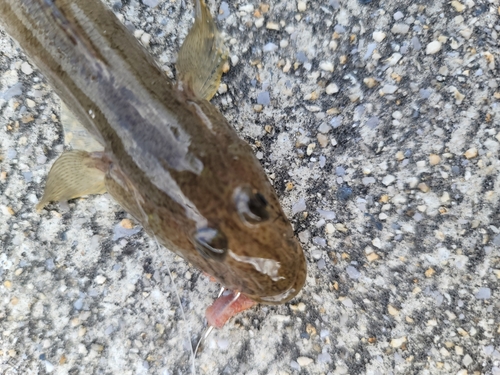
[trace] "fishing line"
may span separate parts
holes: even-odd
[[[182,319],[187,323],[186,315],[185,314],[175,281],[170,270],[169,266],[167,264],[167,269],[169,277],[172,282],[179,307],[180,307]],[[191,371],[193,375],[196,375],[195,359],[195,355],[191,344],[191,340],[189,334],[189,329],[186,329],[186,335],[188,342],[191,354]],[[146,223],[149,223],[148,217],[144,211],[139,201],[140,196],[135,188],[131,187],[132,192],[133,190],[135,200],[138,207],[144,218]],[[161,247],[157,239],[156,235],[153,234],[153,238],[157,246],[159,254]]]
[[[169,276],[169,277],[173,284],[176,297],[181,311],[182,319],[187,323],[186,315],[185,314],[177,287],[176,286],[174,278],[173,278],[169,267],[167,265],[167,269]],[[191,342],[189,334],[189,329],[186,329],[186,334],[191,354],[191,364],[192,368],[191,370],[193,375],[196,375],[195,360],[195,356]],[[158,242],[156,236],[154,235],[153,237],[155,241],[158,248],[158,251],[160,251],[161,247]]]

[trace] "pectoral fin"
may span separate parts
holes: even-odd
[[[103,152],[97,152],[89,153],[88,151],[74,150],[66,151],[56,160],[51,169],[48,176],[44,193],[42,198],[35,208],[39,211],[51,201],[63,201],[79,197],[90,194],[101,194],[106,192],[105,181],[105,171],[108,165],[103,160]]]
[[[176,67],[178,74],[178,79],[188,86],[198,97],[210,100],[216,92],[220,83],[224,65],[227,60],[227,51],[209,10],[206,5],[204,0],[196,0],[195,17],[195,22],[188,34],[179,52]]]

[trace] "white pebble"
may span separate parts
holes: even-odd
[[[394,24],[391,30],[392,33],[395,34],[407,34],[410,26],[406,24],[401,23],[397,23],[395,24]]]
[[[353,301],[349,298],[346,298],[342,300],[342,304],[347,307],[349,308],[353,308],[354,306],[354,305]]]
[[[393,66],[395,65],[401,60],[402,56],[400,53],[395,53],[391,55],[391,57],[386,60],[386,61],[389,66]]]
[[[29,75],[34,72],[31,66],[28,62],[23,62],[21,65],[21,70],[24,74]]]
[[[392,339],[390,345],[394,348],[398,348],[402,346],[407,340],[406,337],[402,337],[400,338]]]
[[[258,18],[255,22],[256,29],[257,28],[261,28],[264,24],[264,18],[262,17],[260,18]]]
[[[304,12],[306,10],[307,6],[307,2],[305,1],[298,1],[297,6],[298,11],[300,12]]]
[[[106,277],[102,276],[103,275],[100,275],[96,276],[94,280],[97,284],[101,285],[102,284],[106,281]]]
[[[392,184],[396,179],[396,177],[392,175],[387,175],[382,179],[382,183],[386,186],[388,186]]]
[[[380,90],[383,95],[386,94],[392,94],[396,92],[398,88],[398,87],[394,85],[386,84]]]
[[[320,68],[321,69],[325,71],[333,72],[334,68],[334,67],[333,63],[329,62],[322,61],[319,66]]]
[[[436,40],[427,45],[426,48],[426,53],[427,55],[432,54],[434,54],[440,51],[442,47],[442,43]]]
[[[464,365],[464,366],[468,367],[469,365],[473,363],[473,359],[471,358],[469,354],[466,354],[463,359],[462,362]]]
[[[384,32],[376,31],[373,34],[373,38],[375,41],[380,43],[381,42],[385,39],[386,35]]]
[[[339,92],[339,88],[335,83],[331,83],[326,87],[325,92],[329,95],[331,95]]]
[[[378,238],[374,238],[372,241],[372,245],[379,249],[381,249],[382,245],[381,240]]]
[[[275,44],[270,42],[271,43],[266,44],[263,48],[263,52],[272,52],[277,50],[278,48],[279,47]]]
[[[145,33],[141,35],[141,40],[142,44],[146,46],[147,47],[151,41],[151,35],[147,33]]]
[[[297,358],[297,362],[301,367],[305,367],[313,363],[313,359],[306,357],[299,357]]]
[[[403,115],[401,111],[396,111],[392,113],[392,117],[397,120],[398,120],[402,119]]]

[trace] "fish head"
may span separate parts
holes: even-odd
[[[211,168],[203,171],[206,175],[205,183],[197,184],[199,191],[198,196],[205,198],[197,206],[206,222],[192,230],[190,239],[199,257],[198,266],[221,282],[226,288],[239,291],[258,302],[272,304],[284,303],[292,298],[301,290],[306,278],[306,263],[303,250],[295,235],[292,227],[281,207],[277,196],[262,167],[248,144],[236,137],[231,137],[229,144],[225,147],[224,158],[218,168]],[[224,142],[219,142],[219,148],[223,149]],[[208,161],[207,165],[216,165]]]

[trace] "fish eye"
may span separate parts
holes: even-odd
[[[251,225],[255,225],[263,222],[269,219],[269,213],[267,209],[268,203],[264,196],[256,190],[249,187],[240,187],[235,190],[234,199],[237,211],[243,222]]]
[[[198,230],[194,237],[195,246],[198,252],[206,259],[210,259],[218,261],[223,261],[227,253],[228,243],[227,239],[223,232],[219,230],[210,227],[206,227]]]

